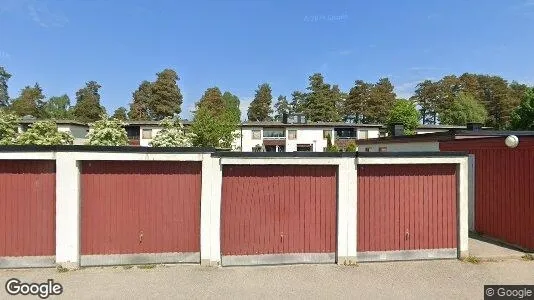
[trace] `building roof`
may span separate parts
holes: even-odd
[[[71,120],[52,120],[57,124],[73,125],[84,126],[88,126],[87,124],[82,122]],[[22,118],[20,121],[20,124],[32,124],[39,121],[45,121],[41,119]]]
[[[389,143],[400,143],[423,142],[449,141],[451,140],[491,138],[500,137],[505,137],[510,135],[523,136],[534,136],[534,131],[505,131],[483,130],[476,131],[464,130],[448,130],[450,131],[424,134],[411,135],[382,137],[363,140],[358,140],[358,145],[384,144]]]
[[[242,127],[350,127],[354,128],[361,127],[367,127],[380,128],[384,126],[380,124],[366,124],[356,123],[334,122],[310,122],[302,124],[296,123],[298,124],[288,124],[280,122],[273,121],[269,121],[257,122],[248,121],[241,123]]]
[[[143,121],[125,121],[126,125],[142,126],[143,125],[152,126],[156,126],[160,125],[161,121],[154,121],[147,120]],[[184,125],[190,125],[192,121],[184,120],[179,121]]]

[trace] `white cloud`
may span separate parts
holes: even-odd
[[[51,12],[45,2],[39,2],[33,1],[27,5],[27,8],[30,18],[40,26],[45,28],[54,27],[61,27],[68,23],[68,19],[64,16],[62,14],[56,13]]]

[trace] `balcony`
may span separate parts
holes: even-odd
[[[283,129],[267,129],[269,130],[264,129],[263,134],[263,139],[266,140],[285,140],[285,130]]]

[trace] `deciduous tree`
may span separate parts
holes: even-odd
[[[270,120],[270,116],[272,112],[271,106],[272,102],[272,91],[270,85],[266,83],[259,85],[256,91],[255,96],[250,105],[248,109],[247,116],[249,121],[266,121]]]
[[[387,121],[388,129],[390,132],[393,125],[398,123],[403,124],[404,128],[404,134],[409,135],[415,134],[415,131],[419,124],[420,114],[416,107],[415,102],[413,101],[402,99],[398,99],[389,113]]]
[[[44,104],[42,116],[45,116],[46,118],[59,119],[69,119],[72,114],[70,104],[70,98],[67,94],[57,97],[52,97]]]
[[[222,96],[222,99],[225,106],[228,111],[228,112],[232,118],[233,122],[238,123],[242,122],[241,121],[240,101],[238,97],[229,92],[225,92]]]
[[[443,124],[458,125],[465,125],[468,123],[480,123],[485,124],[488,114],[483,104],[477,101],[472,95],[468,94],[462,92],[457,96],[448,109],[443,112],[440,116],[440,120]]]
[[[526,91],[520,104],[513,112],[511,116],[511,129],[516,130],[534,130],[534,87]]]
[[[208,89],[200,100],[196,105],[196,109],[193,122],[191,126],[191,132],[196,135],[193,138],[193,145],[202,147],[231,148],[232,143],[238,135],[236,131],[239,125],[232,110],[227,108],[222,98],[220,90],[216,87]]]

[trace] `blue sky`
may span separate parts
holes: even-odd
[[[385,1],[223,0],[175,1],[153,0],[0,0],[0,62],[13,76],[9,83],[10,97],[16,97],[23,86],[39,82],[47,97],[67,93],[74,103],[75,93],[86,81],[95,80],[101,84],[102,102],[110,113],[119,106],[128,106],[132,93],[142,80],[155,80],[155,73],[165,68],[174,68],[181,78],[179,85],[184,96],[183,117],[190,117],[190,110],[206,88],[215,86],[239,95],[244,109],[252,98],[257,85],[264,82],[271,83],[274,98],[280,94],[290,96],[292,91],[305,89],[308,76],[315,72],[323,73],[327,82],[339,84],[343,90],[349,90],[355,80],[377,81],[381,77],[390,77],[400,98],[409,96],[417,82],[426,79],[436,79],[446,74],[469,72],[501,75],[507,79],[534,84],[534,0],[513,0]]]

